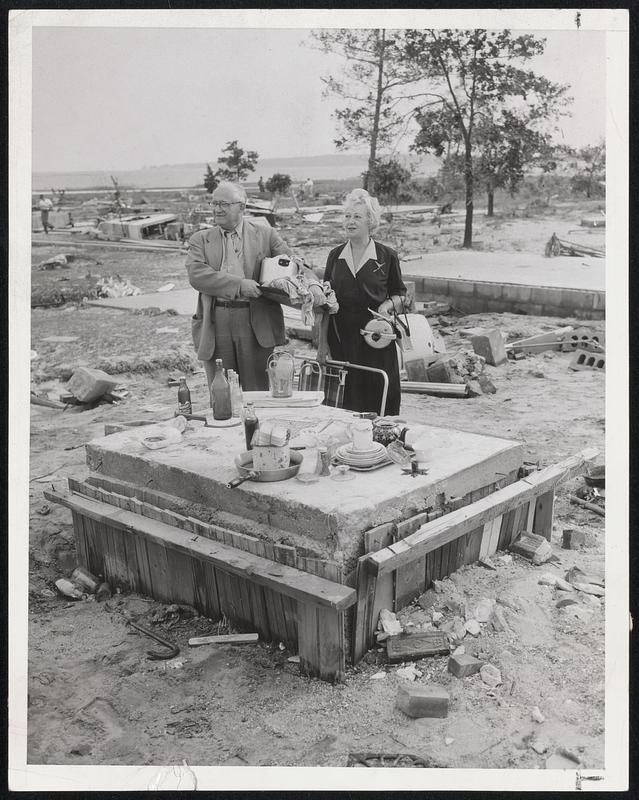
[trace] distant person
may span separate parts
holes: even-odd
[[[258,189],[260,193],[264,193],[265,191],[265,187],[264,183],[263,178],[261,175],[258,181]]]
[[[304,192],[308,198],[312,198],[314,193],[314,183],[310,177],[306,179],[306,180],[303,186]]]
[[[224,367],[236,370],[239,374],[242,387],[245,391],[268,390],[266,367],[274,346],[285,344],[285,328],[281,305],[262,296],[259,282],[262,258],[291,253],[288,246],[273,227],[258,225],[251,219],[243,216],[247,199],[246,192],[239,184],[223,181],[214,190],[210,204],[213,209],[214,226],[197,232],[190,238],[186,266],[191,286],[199,292],[196,311],[192,319],[192,335],[198,357],[204,364],[209,387],[215,374],[215,359],[223,359]]]
[[[49,224],[49,213],[53,208],[53,204],[50,199],[41,194],[38,203],[38,207],[41,214],[41,220],[44,231],[48,236],[48,230],[49,228],[53,229],[53,226]]]

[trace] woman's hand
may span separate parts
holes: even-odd
[[[384,316],[390,316],[394,308],[392,301],[389,298],[381,303],[377,310],[377,313]]]

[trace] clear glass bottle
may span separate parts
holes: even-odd
[[[178,412],[181,414],[192,414],[192,407],[190,391],[186,383],[186,379],[183,375],[179,377],[178,398]]]
[[[232,414],[231,395],[230,386],[228,381],[224,374],[223,364],[222,359],[216,359],[216,372],[210,388],[211,404],[213,411],[213,417],[217,420],[226,420],[231,418]]]
[[[235,419],[241,417],[242,411],[243,400],[241,387],[239,381],[239,375],[233,370],[228,370],[227,375],[230,386],[231,396],[232,415]]]

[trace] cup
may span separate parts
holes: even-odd
[[[352,449],[354,452],[369,451],[373,448],[373,428],[371,420],[367,419],[362,419],[352,423],[349,427],[349,433],[352,443]]]

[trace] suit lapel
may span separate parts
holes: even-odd
[[[259,252],[259,238],[258,231],[254,227],[247,223],[247,219],[245,217],[243,229],[243,242],[244,266],[245,274],[254,280],[259,281],[260,264],[258,258]]]

